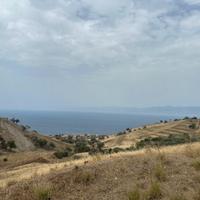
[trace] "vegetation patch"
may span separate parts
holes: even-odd
[[[128,199],[131,200],[140,200],[141,199],[141,195],[139,189],[137,188],[132,191],[128,193]]]
[[[41,148],[48,150],[51,150],[55,148],[55,144],[53,142],[49,142],[45,139],[39,138],[37,136],[33,136],[31,139],[35,146]]]
[[[73,154],[72,149],[68,148],[62,151],[60,150],[61,151],[56,151],[54,154],[55,157],[59,159],[60,159],[74,155]]]
[[[80,170],[82,169],[78,170],[80,169],[76,170],[75,168],[76,172],[75,170],[74,181],[75,183],[80,184],[88,185],[93,182],[96,178],[96,173],[94,173],[88,170]]]
[[[146,192],[145,196],[145,200],[157,200],[161,198],[163,196],[162,193],[160,186],[161,185],[157,182],[153,182],[150,187],[148,191]]]
[[[200,141],[200,136],[196,135],[193,135],[191,138],[189,134],[183,133],[185,134],[171,134],[168,136],[150,137],[148,137],[136,143],[136,149],[141,149],[147,146],[166,146],[173,145],[182,144],[190,142],[195,142]]]
[[[51,200],[52,187],[48,185],[44,185],[45,184],[41,185],[38,185],[33,188],[33,192],[34,196],[37,200]]]
[[[166,181],[166,176],[165,169],[162,164],[160,164],[160,163],[156,165],[153,171],[154,176],[155,176],[158,181]]]
[[[193,160],[192,166],[196,169],[194,170],[200,171],[200,160],[196,160],[194,162]]]
[[[7,141],[7,143],[5,139],[4,141],[4,138],[0,136],[0,149],[5,150],[11,150],[17,148],[16,143],[15,145],[15,141],[11,140],[12,141]]]
[[[169,199],[172,200],[186,200],[186,198],[182,195],[178,194],[178,195],[173,196]]]

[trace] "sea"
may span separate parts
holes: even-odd
[[[46,135],[67,134],[75,134],[73,135],[82,134],[98,134],[96,135],[105,134],[110,134],[117,133],[126,129],[127,128],[134,128],[146,125],[147,124],[157,123],[161,120],[167,120],[174,119],[176,116],[162,115],[141,114],[119,113],[110,113],[88,112],[75,112],[41,111],[0,111],[0,117],[15,118],[19,119],[21,124],[30,126],[31,130],[35,130],[41,133]]]

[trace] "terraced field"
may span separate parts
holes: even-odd
[[[127,148],[131,146],[136,144],[139,141],[144,139],[148,137],[157,137],[161,136],[178,135],[188,134],[191,136],[196,135],[200,135],[200,131],[199,126],[200,122],[196,119],[186,119],[188,120],[172,121],[167,123],[163,123],[151,125],[147,125],[146,127],[142,127],[135,129],[131,129],[131,132],[121,135],[117,136],[115,135],[111,136],[104,141],[107,148],[114,148],[118,147],[123,148]],[[189,127],[195,124],[196,128],[193,129]]]

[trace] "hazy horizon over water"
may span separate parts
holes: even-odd
[[[13,118],[11,117],[20,118],[21,124],[30,126],[32,130],[36,130],[41,133],[48,135],[61,134],[110,134],[118,132],[126,129],[127,128],[133,128],[147,124],[150,124],[158,122],[161,120],[165,120],[174,119],[176,116],[160,115],[141,114],[111,113],[106,113],[84,112],[67,112],[45,111],[0,111],[0,116],[3,117]]]

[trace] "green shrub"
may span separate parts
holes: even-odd
[[[65,157],[68,157],[72,155],[72,150],[70,149],[66,149],[62,151],[58,151],[54,152],[54,156],[56,156],[56,158],[61,159]]]
[[[78,153],[89,152],[90,151],[90,147],[89,147],[87,142],[84,140],[82,141],[77,141],[75,145],[75,152]]]
[[[124,135],[127,133],[124,131],[122,132],[120,132],[116,134],[117,136]]]
[[[45,150],[50,150],[55,148],[55,144],[53,142],[49,142],[45,139],[39,138],[36,136],[35,136],[31,138],[33,143],[36,144],[34,145],[40,148],[47,149]]]
[[[158,146],[167,146],[171,145],[184,144],[184,143],[200,141],[200,137],[196,135],[193,135],[191,138],[189,134],[185,133],[183,134],[171,134],[168,136],[150,137],[148,137],[136,143],[136,149],[140,149],[145,147],[148,146],[153,146],[151,147]]]
[[[196,124],[194,123],[190,125],[189,124],[189,128],[194,129],[196,129]]]
[[[3,137],[0,136],[0,149],[6,150],[7,148],[7,144]]]
[[[16,146],[15,141],[9,141],[8,140],[7,145],[10,149],[16,148]]]
[[[91,155],[98,153],[101,153],[99,152],[104,153],[107,151],[104,151],[103,146],[104,148],[104,143],[99,141],[97,141],[93,143],[90,148],[89,153]]]
[[[53,149],[54,148],[56,147],[54,143],[52,142],[50,142],[49,145],[49,147]]]

